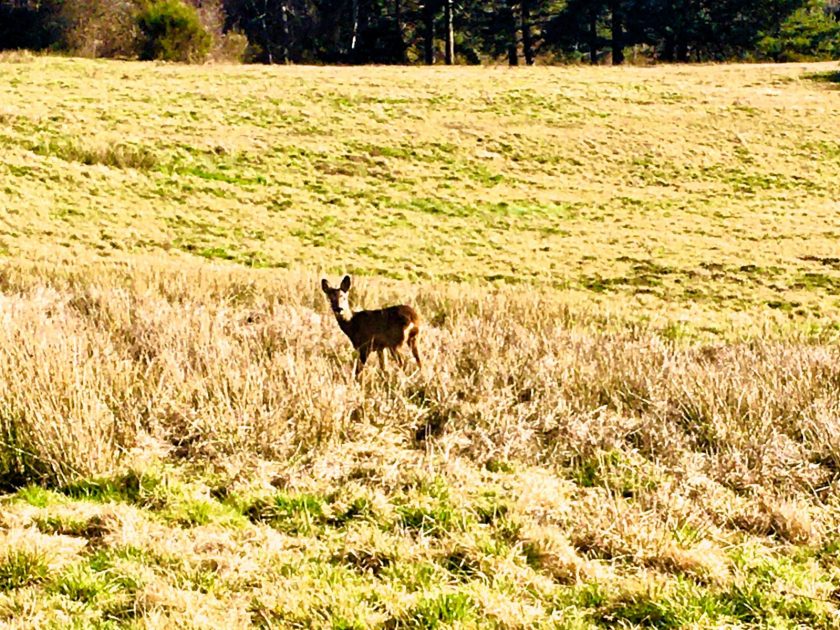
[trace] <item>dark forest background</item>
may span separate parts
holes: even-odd
[[[0,0],[0,49],[44,50],[96,57],[159,59],[200,62],[208,59],[270,63],[418,64],[503,62],[517,64],[583,62],[601,64],[743,60],[789,61],[840,58],[840,0]]]

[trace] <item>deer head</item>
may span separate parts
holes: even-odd
[[[326,279],[322,279],[321,286],[329,301],[332,310],[338,318],[348,320],[352,317],[352,313],[349,303],[349,290],[351,286],[351,281],[350,276],[345,276],[338,288],[332,288]]]

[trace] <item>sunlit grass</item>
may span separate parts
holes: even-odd
[[[840,149],[828,124],[837,91],[810,75],[832,71],[831,65],[496,69],[188,67],[43,58],[15,52],[0,58],[0,488],[0,623],[38,627],[320,627],[345,628],[836,627],[838,619],[840,496],[837,210]],[[407,301],[422,314],[423,371],[369,369],[360,382],[352,377],[353,353],[323,299],[321,275],[354,272],[353,303],[369,307]]]
[[[813,77],[831,74],[832,64],[625,68],[560,68],[502,69],[189,67],[30,57],[23,63],[5,63],[0,78],[0,142],[3,146],[1,204],[7,211],[0,252],[30,259],[128,259],[139,254],[173,257],[184,254],[266,268],[316,267],[334,273],[348,271],[427,283],[440,280],[526,284],[576,297],[607,308],[631,307],[637,318],[662,316],[719,332],[744,314],[790,321],[802,330],[830,328],[838,318],[835,216],[840,152],[829,124],[836,92]]]

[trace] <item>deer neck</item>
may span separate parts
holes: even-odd
[[[337,322],[341,330],[349,337],[353,329],[352,322],[355,315],[352,310],[348,308],[347,310],[343,310],[340,312],[334,313]]]

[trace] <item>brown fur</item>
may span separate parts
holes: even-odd
[[[364,310],[353,312],[349,305],[349,292],[351,281],[349,276],[345,276],[339,288],[331,288],[326,279],[322,280],[322,289],[327,296],[340,328],[348,337],[359,354],[359,361],[356,367],[356,375],[361,372],[371,352],[379,353],[380,363],[384,369],[385,363],[384,351],[388,350],[391,355],[400,366],[404,365],[403,356],[398,352],[403,345],[408,345],[419,367],[423,367],[417,346],[417,340],[420,330],[419,316],[413,308],[407,305],[392,306],[375,310]]]

